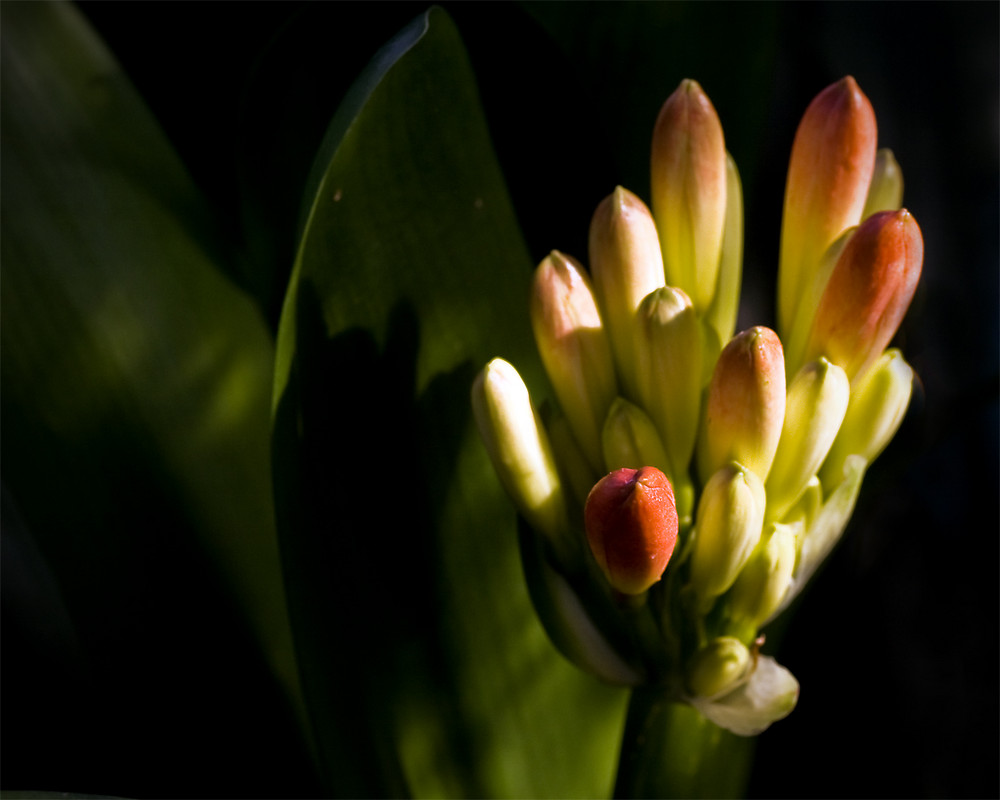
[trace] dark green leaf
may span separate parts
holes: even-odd
[[[34,534],[91,653],[107,659],[123,638],[126,653],[140,654],[140,641],[156,649],[158,624],[176,625],[186,648],[197,644],[183,639],[185,627],[164,610],[213,617],[215,607],[198,607],[202,594],[226,605],[236,596],[271,665],[293,695],[298,690],[274,531],[267,441],[274,346],[253,305],[219,271],[210,216],[176,156],[116,64],[70,4],[34,3],[4,5],[2,67],[2,324],[4,481]],[[120,666],[152,698],[170,697],[182,683],[159,688],[140,665]],[[228,587],[219,593],[204,561],[206,550]],[[177,653],[196,673],[202,652]],[[159,623],[149,617],[151,608],[166,615]]]
[[[610,792],[625,703],[624,692],[603,686],[568,664],[552,647],[534,614],[521,570],[514,510],[503,496],[471,421],[469,393],[474,374],[494,354],[517,362],[531,385],[540,385],[526,305],[531,266],[490,145],[471,72],[458,33],[445,13],[435,9],[415,21],[379,53],[338,112],[315,173],[318,179],[279,333],[274,436],[276,500],[291,612],[307,698],[332,792],[350,795],[485,796],[595,796]]]

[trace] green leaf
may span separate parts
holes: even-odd
[[[532,264],[520,235],[489,140],[469,64],[455,27],[444,12],[435,8],[409,25],[376,56],[334,119],[319,161],[313,200],[280,326],[275,387],[274,471],[277,515],[294,630],[306,696],[331,792],[344,795],[489,796],[595,796],[610,792],[626,697],[567,664],[547,639],[534,613],[521,569],[515,512],[503,495],[471,420],[470,389],[477,370],[493,355],[517,362],[530,386],[539,386],[540,370],[532,347],[526,300]]]
[[[297,681],[274,532],[269,469],[269,401],[274,345],[251,302],[224,278],[215,259],[218,240],[200,196],[153,119],[111,57],[71,4],[10,4],[3,8],[2,127],[2,321],[4,479],[51,561],[79,625],[104,631],[136,576],[127,573],[139,552],[152,566],[176,550],[190,547],[193,530],[242,604],[272,666],[294,696]],[[190,573],[174,574],[172,587],[181,599],[189,589]]]

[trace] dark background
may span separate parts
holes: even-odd
[[[745,284],[740,325],[773,324],[773,286],[787,156],[798,119],[813,95],[845,74],[853,74],[876,108],[881,145],[892,147],[906,175],[905,203],[923,228],[926,249],[922,282],[898,340],[922,381],[900,434],[870,471],[846,538],[805,594],[782,635],[779,656],[804,687],[797,710],[759,738],[750,796],[997,797],[1000,522],[998,518],[998,67],[998,3],[545,4],[446,3],[469,48],[499,156],[532,256],[538,260],[553,247],[583,256],[592,208],[619,182],[648,198],[648,139],[658,106],[684,76],[698,79],[715,103],[743,179],[746,211]],[[193,576],[185,600],[199,624],[171,631],[176,609],[150,596],[127,625],[108,623],[112,646],[138,648],[145,668],[103,680],[58,672],[35,640],[3,616],[3,784],[135,796],[317,796],[321,792],[295,728],[230,604],[198,570],[198,556],[181,550],[163,554],[162,573],[181,562]],[[212,203],[231,242],[233,276],[258,297],[274,323],[293,256],[294,226],[305,175],[326,124],[347,88],[377,48],[425,7],[418,3],[84,3],[80,6],[122,63]],[[181,650],[159,644],[164,638],[187,643]],[[17,588],[4,571],[5,598]],[[204,670],[215,677],[206,696]]]

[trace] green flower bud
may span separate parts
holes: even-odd
[[[579,444],[592,468],[598,472],[602,471],[601,432],[608,409],[618,393],[612,354],[589,279],[579,262],[554,250],[538,267],[535,274],[530,306],[530,314],[537,347],[559,403]]]
[[[710,608],[715,598],[727,591],[737,578],[760,539],[765,507],[765,492],[763,484],[754,471],[733,462],[718,470],[705,485],[696,513],[695,533],[690,568],[690,584],[700,600],[703,610]]]
[[[760,541],[735,582],[728,597],[729,617],[743,627],[750,636],[777,610],[790,586],[796,559],[796,542],[795,531],[792,527],[775,523],[766,526]]]
[[[896,210],[901,207],[903,195],[903,177],[902,172],[891,150],[887,148],[882,148],[877,152],[874,172],[862,216],[863,220],[877,212],[887,210]]]
[[[690,300],[682,290],[669,287],[664,287],[649,294],[639,307],[635,339],[639,398],[659,430],[666,448],[670,466],[669,472],[674,479],[687,475],[697,435],[700,410],[702,361],[700,327]]]
[[[626,595],[637,595],[646,591],[661,578],[676,544],[678,523],[672,487],[666,476],[652,466],[639,469],[619,469],[605,476],[592,489],[585,507],[585,525],[588,541],[595,559],[613,588]]]
[[[606,470],[612,471],[625,467],[637,468],[643,465],[653,466],[669,474],[667,454],[653,422],[641,408],[619,396],[613,403],[606,419],[602,434],[602,443]]]
[[[684,289],[700,311],[709,308],[716,292],[726,212],[726,154],[722,127],[711,101],[696,81],[685,79],[666,101],[660,112],[654,129],[651,165],[652,205],[662,249],[667,283]]]
[[[472,386],[472,406],[479,431],[501,483],[519,511],[533,528],[547,537],[558,551],[562,551],[568,528],[563,490],[546,433],[531,403],[527,389],[514,367],[503,359],[493,358],[480,373]]]
[[[709,385],[704,420],[698,444],[698,465],[700,477],[704,482],[728,461],[737,461],[752,470],[763,480],[767,476],[778,445],[785,413],[786,394],[782,346],[776,334],[768,328],[759,326],[740,333],[729,342],[720,354]]]
[[[724,636],[714,639],[701,648],[691,659],[687,668],[687,688],[693,696],[707,699],[721,695],[735,687],[746,674],[751,665],[751,656],[747,647],[735,637]]]
[[[839,430],[847,408],[850,394],[850,386],[846,375],[841,368],[822,358],[803,367],[795,377],[788,390],[784,423],[776,454],[766,482],[767,496],[767,520],[780,520],[801,495],[811,477],[815,475],[823,462]]]
[[[647,294],[664,285],[664,271],[659,239],[653,218],[645,204],[634,194],[620,186],[599,204],[592,219],[589,237],[589,251],[591,274],[597,299],[609,336],[622,380],[629,395],[635,397],[635,361],[633,349],[634,317],[641,301]]]
[[[582,509],[588,494],[599,476],[589,465],[574,437],[564,414],[556,412],[549,415],[544,421],[549,437],[554,458],[564,485],[567,486],[573,500],[573,507]]]
[[[885,352],[871,369],[852,388],[850,400],[843,423],[819,475],[828,492],[844,478],[844,465],[850,455],[860,455],[868,464],[878,456],[896,433],[905,415],[912,393],[914,373],[898,349],[893,348]]]

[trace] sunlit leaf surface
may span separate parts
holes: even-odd
[[[340,109],[319,160],[312,203],[279,333],[275,410],[274,466],[279,527],[293,624],[307,698],[329,784],[337,794],[447,796],[596,796],[610,792],[626,697],[571,667],[550,645],[532,609],[521,569],[514,512],[499,488],[471,421],[469,391],[476,370],[495,354],[523,363],[528,381],[539,381],[525,305],[531,265],[490,146],[473,79],[458,33],[445,12],[436,9],[419,18],[379,53]]]

